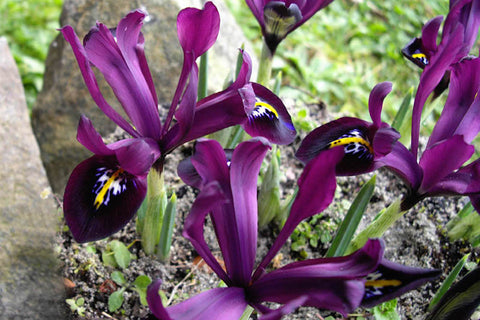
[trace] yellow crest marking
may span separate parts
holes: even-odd
[[[425,54],[421,53],[416,53],[411,55],[413,56],[411,57],[418,59],[425,59],[427,58]]]
[[[401,281],[397,280],[383,280],[379,279],[381,280],[369,280],[365,282],[365,286],[368,287],[378,287],[395,286],[399,286],[403,283]]]
[[[112,186],[113,183],[119,176],[121,174],[125,171],[124,170],[120,168],[112,174],[112,176],[108,178],[108,179],[102,187],[100,191],[98,193],[95,199],[94,204],[95,208],[98,210],[100,206],[101,206],[105,199],[105,196],[108,191]]]
[[[331,142],[330,143],[328,147],[329,149],[335,147],[335,146],[346,145],[350,143],[359,143],[367,147],[369,151],[369,152],[373,154],[373,149],[369,142],[366,140],[360,137],[346,137],[344,138],[340,138]]]
[[[278,113],[271,105],[265,102],[259,101],[258,100],[255,104],[255,107],[260,106],[265,108],[273,113],[276,117],[277,118],[279,118]]]

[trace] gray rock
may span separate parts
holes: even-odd
[[[39,149],[31,128],[23,88],[18,71],[5,39],[0,37],[0,148],[2,152],[0,159],[0,179],[3,183],[0,199],[0,319],[62,319],[62,303],[64,299],[61,278],[57,274],[58,266],[53,246],[58,219],[57,210],[52,199],[42,199],[41,194],[49,189],[46,174],[41,162]]]
[[[68,177],[75,166],[90,155],[76,140],[76,130],[80,114],[87,114],[102,135],[106,136],[114,131],[114,124],[98,109],[88,93],[70,47],[60,34],[52,43],[48,55],[43,89],[33,110],[33,125],[40,147],[43,161],[54,192],[62,193]],[[179,77],[183,57],[176,33],[176,16],[181,8],[187,6],[201,7],[203,2],[196,0],[184,0],[180,1],[166,0],[133,1],[127,0],[103,1],[87,0],[65,0],[60,22],[62,26],[68,24],[72,26],[80,37],[86,34],[96,21],[100,21],[113,28],[124,15],[135,8],[142,7],[150,13],[142,31],[145,37],[146,54],[156,87],[160,103],[170,103]],[[246,40],[230,14],[222,5],[218,5],[222,19],[220,36],[209,56],[210,65],[209,86],[213,92],[221,90],[225,79],[234,67],[239,48]],[[119,110],[119,106],[112,92],[101,78],[100,86],[107,100]]]

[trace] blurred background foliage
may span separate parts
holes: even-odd
[[[49,45],[58,33],[60,12],[63,0],[0,0],[0,36],[5,37],[19,69],[26,93],[27,103],[31,110],[37,94],[41,88],[43,80],[44,66],[44,62],[46,58]]]
[[[440,14],[446,15],[448,8],[448,0],[437,1],[431,0],[420,3],[415,0],[389,1],[373,0],[335,0],[326,8],[317,13],[314,17],[287,37],[280,45],[274,63],[274,70],[283,74],[281,95],[295,99],[301,104],[325,102],[329,112],[340,115],[360,116],[365,119],[369,119],[367,106],[369,93],[374,85],[383,81],[391,81],[394,85],[393,93],[386,99],[384,120],[388,122],[392,121],[403,98],[411,87],[417,87],[420,70],[404,59],[399,51],[413,37],[420,35],[422,25],[430,19]],[[49,45],[58,32],[62,0],[0,0],[0,36],[6,37],[20,70],[26,93],[28,104],[31,108],[41,87],[45,60]],[[260,55],[262,41],[259,26],[244,1],[236,0],[225,0],[248,38],[253,44],[257,55]]]
[[[384,107],[383,120],[391,123],[403,99],[411,87],[417,87],[421,70],[402,57],[401,50],[413,37],[420,36],[423,24],[437,15],[447,16],[449,0],[419,2],[415,0],[389,1],[372,0],[335,0],[329,6],[317,13],[307,22],[288,36],[279,46],[274,64],[274,72],[283,72],[283,87],[280,94],[308,103],[325,102],[329,112],[341,115],[358,116],[366,120],[370,119],[368,112],[368,98],[371,90],[378,82],[389,81],[393,83],[393,91],[387,98]],[[247,36],[253,43],[259,56],[262,41],[258,24],[243,1],[227,0],[228,4]],[[400,133],[408,135],[408,128],[404,128]],[[434,105],[442,105],[443,99]]]

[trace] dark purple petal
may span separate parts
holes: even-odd
[[[426,54],[426,50],[423,47],[421,38],[413,38],[401,51],[404,56],[420,68],[424,69],[429,62],[429,57],[431,56]]]
[[[71,45],[73,52],[77,60],[78,64],[86,85],[93,99],[100,109],[113,121],[128,133],[134,137],[138,137],[140,136],[124,118],[107,103],[99,89],[98,84],[93,71],[91,68],[85,49],[78,38],[71,26],[66,26],[61,29],[62,33],[67,42]]]
[[[204,186],[205,185],[213,181],[217,181],[228,194],[230,187],[229,169],[226,156],[224,151],[220,144],[214,140],[199,139],[197,142],[194,155],[190,157],[190,161],[201,178]],[[198,188],[202,189],[202,185]]]
[[[90,151],[97,155],[101,155],[105,156],[114,154],[114,151],[107,147],[103,141],[102,137],[100,135],[96,130],[93,125],[90,119],[83,115],[82,115],[79,121],[77,132],[77,140]]]
[[[391,152],[383,158],[378,161],[379,165],[384,166],[391,170],[395,173],[406,182],[409,188],[414,190],[418,189],[422,180],[423,176],[423,170],[418,164],[414,156],[404,145],[398,142],[393,145]]]
[[[306,164],[316,157],[321,152],[330,148],[331,142],[348,133],[354,129],[357,129],[364,133],[366,132],[370,124],[367,122],[357,118],[343,117],[323,125],[315,129],[306,136],[303,140],[295,155],[301,161]]]
[[[408,291],[417,288],[425,283],[433,280],[441,274],[440,270],[416,268],[409,267],[394,263],[384,259],[380,264],[377,269],[366,277],[365,288],[365,293],[361,305],[365,307],[371,307],[399,296]]]
[[[463,39],[462,32],[464,31],[460,27],[455,30],[455,34],[451,37],[449,41],[443,42],[439,46],[438,51],[431,59],[430,63],[425,68],[420,78],[420,81],[415,98],[412,114],[412,123],[411,150],[416,158],[418,154],[418,148],[421,116],[424,105],[427,99],[438,84],[439,84],[448,68],[455,62],[457,52],[461,46]]]
[[[237,320],[241,317],[247,306],[245,296],[242,288],[233,287],[229,288],[216,288],[203,292],[176,305],[165,308],[158,293],[161,283],[160,279],[148,286],[147,293],[147,301],[150,309],[155,316],[161,320],[211,320],[215,319],[228,320]]]
[[[375,161],[377,161],[381,158],[389,154],[392,150],[394,145],[400,137],[400,134],[394,129],[390,127],[384,127],[377,130],[374,136],[372,144],[374,152]]]
[[[142,47],[137,47],[141,25],[145,14],[139,11],[133,11],[120,21],[119,26],[116,31],[118,40],[118,44],[112,32],[103,24],[97,24],[97,28],[92,28],[84,39],[85,48],[89,61],[100,70],[135,127],[143,135],[158,140],[161,133],[161,126],[156,99],[156,95],[152,95],[149,83],[151,79],[146,80],[139,59],[135,52]]]
[[[421,193],[426,192],[438,182],[452,172],[459,168],[471,157],[474,152],[474,146],[465,143],[462,136],[457,135],[440,143],[424,151],[420,160],[419,164],[423,169],[424,174],[422,183],[420,187]]]
[[[216,182],[212,182],[206,185],[205,185],[193,204],[190,211],[189,215],[185,218],[183,236],[189,240],[199,254],[215,273],[228,285],[232,283],[231,279],[222,268],[210,250],[205,240],[203,231],[205,219],[211,211],[221,206],[229,200],[222,190],[221,186]]]
[[[286,303],[282,306],[274,310],[270,311],[267,313],[263,313],[259,320],[280,320],[285,315],[291,314],[293,312],[299,307],[305,304],[305,303],[308,299],[308,295],[303,295],[296,299],[291,300]]]
[[[261,275],[266,267],[280,249],[296,227],[301,221],[323,211],[331,202],[335,193],[336,183],[335,167],[343,157],[344,153],[342,148],[333,148],[322,153],[315,158],[306,165],[298,182],[299,190],[296,197],[284,226],[280,232],[271,248],[260,264],[255,273],[254,279]]]
[[[450,78],[450,87],[448,97],[441,115],[435,126],[427,144],[427,148],[440,141],[449,138],[455,134],[464,135],[465,142],[471,142],[480,129],[480,101],[476,97],[480,87],[480,59],[463,60],[462,62],[455,64],[452,70]]]
[[[286,303],[307,295],[307,299],[302,305],[337,311],[345,315],[359,306],[364,294],[364,277],[376,270],[383,256],[384,247],[382,241],[375,239],[367,242],[363,248],[348,256],[342,257],[312,259],[293,263],[264,275],[253,283],[247,290],[249,298],[255,303],[269,301],[280,303]]]
[[[254,96],[252,96],[252,91],[248,90],[241,90],[241,94],[245,105],[245,109],[248,119],[242,125],[245,131],[253,137],[260,136],[267,138],[271,142],[277,144],[289,144],[295,139],[296,131],[294,127],[290,116],[283,102],[272,92],[260,84],[252,83],[252,87]]]
[[[432,187],[428,191],[429,195],[467,195],[480,194],[480,161],[478,158],[477,160],[464,167],[461,168],[455,172],[450,173],[446,177],[439,181]]]
[[[372,90],[370,94],[368,103],[370,115],[374,125],[378,128],[381,126],[381,113],[383,105],[383,102],[386,96],[391,92],[392,88],[392,83],[388,82],[382,82],[384,83],[377,84]]]
[[[241,143],[234,149],[231,162],[230,169],[231,189],[234,207],[234,212],[230,213],[235,216],[236,234],[229,234],[230,238],[237,237],[238,247],[235,251],[223,252],[223,256],[227,261],[227,255],[232,264],[232,269],[227,269],[232,279],[236,284],[247,285],[250,281],[255,261],[257,244],[257,227],[258,223],[257,202],[257,181],[261,165],[266,153],[271,146],[265,140],[257,139],[253,139]]]
[[[79,164],[72,173],[66,187],[64,197],[64,213],[66,222],[77,242],[87,242],[102,239],[118,231],[130,221],[140,206],[145,196],[147,187],[146,179],[137,177],[123,170],[119,165],[114,156],[99,156],[95,155]]]
[[[209,1],[205,5],[203,10],[192,8],[183,9],[178,15],[177,20],[177,30],[180,43],[184,52],[193,52],[195,59],[199,57],[209,49],[215,42],[218,35],[220,24],[220,17],[217,9],[213,3]]]
[[[439,29],[442,22],[443,18],[442,16],[437,16],[429,21],[423,26],[422,31],[422,49],[426,51],[422,53],[424,53],[431,57],[437,49],[437,38]]]
[[[189,82],[186,88],[181,100],[178,108],[175,113],[175,117],[177,121],[179,130],[177,134],[174,138],[175,140],[171,141],[170,143],[174,144],[181,140],[186,134],[190,129],[193,123],[198,92],[198,69],[196,64],[192,64],[192,66],[189,78]]]
[[[160,156],[160,151],[157,143],[153,139],[147,138],[139,138],[135,139],[130,139],[117,142],[115,146],[109,145],[115,152],[115,154],[120,166],[126,171],[133,175],[140,177],[146,177],[152,166]]]

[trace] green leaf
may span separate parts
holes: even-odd
[[[108,245],[107,250],[102,251],[102,260],[104,265],[107,266],[114,267],[114,268],[118,267],[118,265],[114,256],[114,253],[112,252],[110,247]]]
[[[121,286],[125,285],[128,282],[125,279],[124,275],[119,271],[113,271],[111,275],[111,279],[116,283]]]
[[[146,298],[147,287],[152,281],[149,276],[143,275],[141,275],[136,278],[134,282],[135,290],[138,292],[140,299],[141,304],[146,306],[148,304]]]
[[[470,272],[447,291],[437,304],[431,314],[429,314],[426,320],[439,320],[462,319],[470,319],[470,316],[473,314],[480,303],[480,268],[478,267]]]
[[[114,254],[115,260],[119,267],[123,269],[127,268],[129,265],[131,261],[131,255],[127,247],[121,242],[117,240],[114,240],[109,243]]]
[[[109,296],[108,303],[108,308],[110,312],[116,312],[122,305],[124,301],[124,297],[123,294],[125,290],[124,288],[121,289],[114,292]]]
[[[176,211],[176,195],[177,194],[173,193],[165,209],[164,218],[163,217],[162,227],[160,235],[160,240],[157,247],[157,253],[161,261],[165,261],[168,259],[170,251],[174,226]]]
[[[400,318],[396,310],[397,303],[397,299],[393,299],[393,300],[388,301],[376,306],[372,308],[372,312],[374,315],[376,320],[400,320]]]
[[[392,127],[399,131],[403,124],[408,110],[410,109],[411,100],[413,91],[413,88],[410,88],[403,100],[395,117],[392,123]]]
[[[432,299],[428,307],[427,311],[432,311],[433,309],[451,286],[465,265],[470,255],[471,254],[466,254],[463,258],[459,260],[453,269],[446,278]]]
[[[150,277],[145,275],[139,275],[135,280],[133,284],[135,286],[138,288],[145,288],[145,289],[150,285],[152,281]]]
[[[337,232],[332,244],[326,254],[326,257],[336,257],[344,255],[352,239],[360,221],[373,194],[376,181],[376,176],[373,176],[362,188],[353,202]]]

